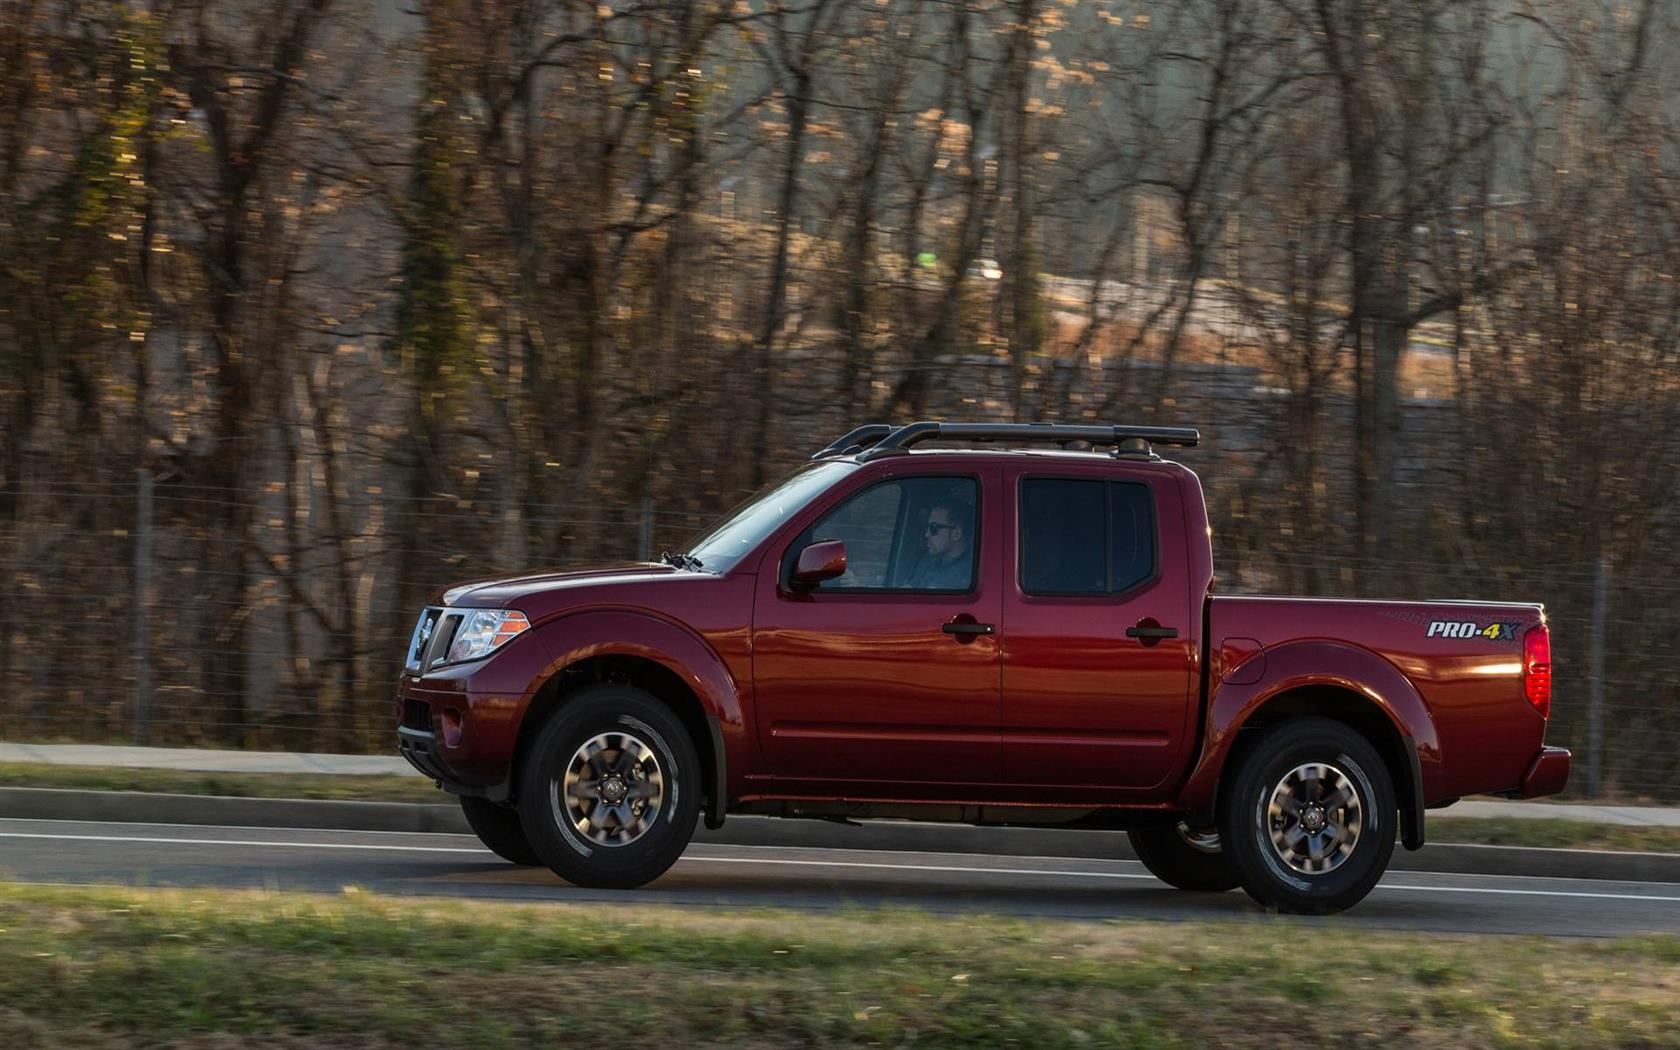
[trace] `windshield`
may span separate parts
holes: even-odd
[[[805,466],[782,480],[763,489],[736,508],[692,543],[683,553],[698,559],[706,571],[727,572],[773,531],[817,495],[857,466],[853,462],[829,460]]]

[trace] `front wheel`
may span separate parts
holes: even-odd
[[[1339,912],[1363,900],[1385,872],[1395,844],[1397,802],[1390,772],[1370,743],[1350,726],[1324,717],[1304,716],[1265,727],[1237,759],[1221,801],[1220,839],[1241,877],[1245,890],[1260,904],[1286,912],[1317,914]]]
[[[1130,830],[1128,836],[1133,850],[1149,872],[1169,885],[1182,890],[1208,892],[1225,892],[1239,885],[1241,880],[1237,870],[1223,851],[1217,833],[1192,829],[1182,822],[1173,825]]]
[[[701,784],[698,754],[682,723],[670,709],[648,693],[627,685],[607,684],[587,689],[564,701],[536,737],[520,776],[519,811],[522,825],[538,856],[557,874],[575,885],[600,888],[636,888],[658,878],[676,861],[688,844],[698,819]]]

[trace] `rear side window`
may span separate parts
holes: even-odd
[[[1093,596],[1122,592],[1149,579],[1154,574],[1156,545],[1152,501],[1147,484],[1064,478],[1028,478],[1020,484],[1020,579],[1023,592],[1032,595]]]

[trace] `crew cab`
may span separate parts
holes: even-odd
[[[1334,912],[1360,901],[1385,871],[1397,838],[1412,850],[1424,844],[1425,812],[1476,792],[1531,797],[1563,789],[1571,756],[1544,743],[1551,696],[1549,633],[1540,604],[1216,596],[1209,523],[1198,476],[1153,449],[1198,443],[1191,428],[929,422],[857,427],[661,562],[544,572],[440,590],[418,618],[398,692],[398,748],[420,770],[459,797],[468,821],[488,847],[513,863],[544,865],[576,885],[635,888],[660,876],[682,853],[700,820],[717,827],[732,813],[1125,829],[1140,860],[1167,884],[1193,891],[1245,890],[1264,905],[1285,911]]]

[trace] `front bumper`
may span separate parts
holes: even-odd
[[[405,674],[399,686],[396,705],[396,749],[412,766],[451,794],[484,797],[500,801],[509,797],[509,777],[522,707],[519,697],[500,693],[480,693],[461,688],[466,682],[425,682]]]
[[[399,725],[398,730],[398,751],[415,769],[435,782],[444,790],[452,794],[488,798],[494,801],[505,801],[508,796],[507,780],[489,784],[477,784],[469,782],[450,766],[441,753],[435,732]]]
[[[439,755],[435,733],[407,726],[398,726],[398,752],[420,773],[441,784],[457,782],[459,778],[448,768]]]
[[[1544,747],[1535,756],[1524,775],[1518,790],[1512,793],[1515,797],[1528,798],[1557,794],[1563,790],[1567,782],[1570,770],[1571,753],[1568,749],[1557,747]]]

